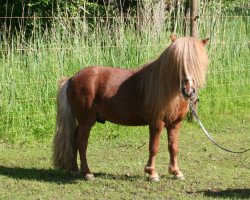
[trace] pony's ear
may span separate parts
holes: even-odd
[[[171,41],[174,42],[175,42],[177,38],[175,34],[172,34],[171,37]]]
[[[207,39],[203,39],[201,40],[204,45],[207,45],[209,41],[209,38],[205,38]]]

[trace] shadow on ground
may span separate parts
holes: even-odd
[[[28,168],[10,167],[0,166],[0,175],[6,176],[14,179],[27,180],[31,180],[48,182],[60,184],[73,183],[77,180],[83,179],[79,176],[77,176],[65,171],[52,169],[44,169]]]
[[[224,190],[214,189],[216,190],[207,190],[195,192],[192,192],[192,194],[198,193],[202,194],[206,197],[218,198],[225,199],[229,199],[227,198],[234,199],[250,199],[250,189],[229,189],[231,188]],[[190,192],[186,192],[189,194],[190,194]]]
[[[6,176],[10,178],[24,180],[31,180],[47,182],[55,183],[60,184],[70,184],[75,182],[78,180],[83,180],[84,182],[83,176],[74,174],[72,173],[61,170],[49,169],[24,168],[0,166],[0,175]],[[142,179],[142,177],[141,176],[119,175],[104,173],[94,173],[94,176],[99,179],[108,180],[119,180],[132,181],[138,179]]]

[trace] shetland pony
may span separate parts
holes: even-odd
[[[206,70],[209,60],[204,46],[208,43],[208,39],[201,40],[190,37],[177,38],[173,36],[171,45],[160,55],[158,59],[144,65],[139,70],[130,70],[98,66],[92,66],[81,70],[72,77],[68,79],[61,80],[57,99],[57,116],[56,131],[53,144],[53,151],[54,167],[71,171],[78,171],[77,158],[77,153],[79,150],[80,160],[80,172],[86,180],[90,180],[94,178],[88,165],[86,153],[90,132],[95,123],[108,121],[114,123],[129,126],[149,125],[149,158],[144,170],[149,176],[149,180],[158,181],[159,177],[155,169],[155,161],[158,150],[160,135],[165,126],[167,130],[168,136],[168,148],[170,155],[169,171],[176,179],[183,179],[184,177],[177,164],[178,142],[178,134],[182,121],[189,109],[188,101],[195,93],[198,87],[204,85],[205,81]]]

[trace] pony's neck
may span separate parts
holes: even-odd
[[[150,63],[146,64],[137,72],[138,78],[138,83],[139,89],[144,98],[144,109],[146,113],[151,116],[152,121],[156,121],[160,119],[164,113],[164,112],[173,102],[176,97],[179,93],[180,87],[178,82],[179,80],[171,74],[171,69],[168,75],[167,73],[167,69],[162,70],[161,68],[164,67],[168,68],[167,62],[165,66],[162,65],[162,59],[158,59]],[[164,70],[164,74],[162,74]]]
[[[139,75],[139,79],[138,84],[141,91],[144,95],[150,95],[154,94],[156,96],[164,96],[166,97],[175,96],[179,93],[180,89],[180,84],[179,77],[174,76],[171,70],[165,70],[168,72],[164,74],[160,68],[162,64],[160,59],[158,59],[144,65],[137,73]],[[169,67],[166,63],[165,67],[167,68]]]

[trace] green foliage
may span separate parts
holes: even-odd
[[[52,16],[54,12],[58,11],[57,10],[56,1],[46,0],[31,1],[15,0],[0,0],[0,16],[3,17],[9,17],[5,19],[1,19],[1,27],[0,27],[3,31],[5,28],[13,30],[21,31],[26,30],[24,31],[29,32],[34,26],[33,21],[34,23],[34,19],[24,18],[21,17],[41,17],[41,16],[45,17]],[[50,23],[52,21],[48,18],[44,18],[42,21],[41,25],[44,27]],[[15,18],[10,18],[10,17],[14,17]]]
[[[89,2],[85,0],[70,1],[64,0],[35,0],[28,1],[18,0],[0,0],[0,16],[8,18],[0,18],[0,30],[4,31],[11,30],[11,34],[16,31],[20,32],[25,33],[24,37],[30,37],[30,36],[38,24],[42,30],[52,27],[53,23],[53,17],[87,17],[100,16],[104,17],[107,13],[112,14],[113,12],[110,8],[103,5],[97,3]],[[93,19],[89,19],[88,22],[93,24]]]

